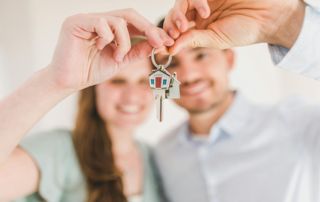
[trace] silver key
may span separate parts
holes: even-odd
[[[156,111],[157,119],[161,122],[163,119],[163,100],[168,98],[171,99],[176,99],[180,97],[180,83],[177,79],[176,72],[172,75],[165,69],[170,65],[172,58],[171,54],[166,64],[164,65],[158,65],[155,59],[155,48],[154,50],[153,48],[151,57],[153,65],[157,68],[149,75],[149,83],[154,95],[156,102]]]

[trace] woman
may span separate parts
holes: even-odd
[[[1,118],[1,142],[8,142],[0,145],[1,154],[10,154],[1,156],[0,179],[0,201],[11,200],[31,194],[23,201],[61,201],[116,202],[141,200],[151,202],[160,200],[154,180],[148,157],[147,148],[142,144],[134,142],[132,135],[137,126],[145,119],[151,103],[152,97],[149,90],[147,76],[151,70],[149,61],[145,58],[150,52],[151,48],[172,44],[172,40],[161,30],[152,25],[131,9],[106,13],[78,15],[68,18],[64,23],[57,48],[53,60],[48,67],[43,69],[10,96],[0,103],[0,117],[5,117],[9,122]],[[81,94],[78,114],[75,128],[71,137],[71,132],[63,130],[52,131],[22,142],[21,147],[15,147],[19,140],[33,124],[37,122],[41,116],[57,103],[72,93],[85,88]],[[134,31],[141,30],[149,41],[130,46],[130,26],[135,26]],[[20,117],[22,111],[24,119]]]

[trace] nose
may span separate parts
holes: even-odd
[[[199,68],[201,68],[196,64],[189,61],[188,62],[184,62],[180,63],[179,67],[178,68],[177,74],[178,78],[182,84],[187,83],[191,83],[197,80],[201,77],[201,72]]]
[[[141,89],[141,86],[140,86],[136,84],[127,84],[125,88],[122,95],[123,101],[125,101],[131,103],[137,102],[142,99],[144,99],[146,92]]]

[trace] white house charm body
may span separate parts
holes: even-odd
[[[155,60],[154,55],[154,50],[156,49],[153,49],[152,54],[152,62],[157,69],[152,71],[152,72],[149,76],[149,83],[154,95],[156,102],[156,111],[157,117],[159,121],[162,121],[163,115],[163,100],[166,99],[176,99],[180,98],[180,83],[177,79],[176,73],[175,72],[172,76],[165,68],[169,66],[171,62],[172,56],[169,56],[169,59],[166,65],[158,65]]]

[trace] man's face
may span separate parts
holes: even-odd
[[[171,73],[176,72],[178,80],[181,82],[180,90],[181,94],[181,98],[176,100],[176,103],[187,110],[192,114],[206,112],[221,104],[230,91],[229,84],[229,74],[231,69],[232,69],[234,57],[232,50],[218,50],[207,48],[189,48],[183,50],[173,58],[171,65],[167,70]],[[166,61],[166,57],[160,56],[156,59],[162,63]]]

